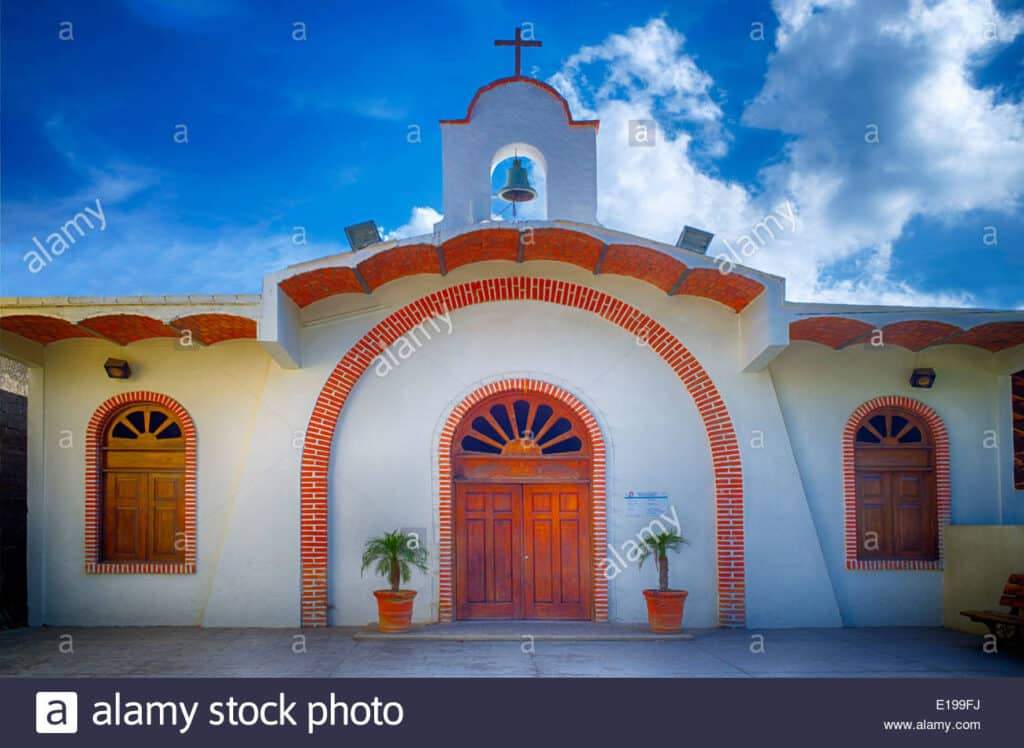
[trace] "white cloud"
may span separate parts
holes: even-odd
[[[417,206],[412,209],[409,221],[393,230],[385,230],[383,238],[387,240],[395,240],[429,234],[433,232],[434,225],[442,219],[443,215],[430,206]]]
[[[663,115],[662,121],[673,125],[684,123],[698,126],[702,132],[701,146],[714,154],[724,154],[727,140],[721,129],[722,111],[713,95],[713,79],[698,67],[694,59],[682,52],[686,38],[659,18],[642,27],[631,28],[624,34],[612,34],[601,45],[585,46],[566,60],[561,70],[549,81],[567,96],[577,115],[584,118],[596,116],[611,102],[628,101],[649,112]],[[587,69],[596,64],[603,64],[604,74],[600,85],[588,86]]]
[[[783,161],[764,170],[762,177],[767,194],[788,194],[800,207],[804,228],[785,251],[806,258],[815,272],[797,277],[803,294],[821,296],[904,297],[909,301],[946,302],[950,293],[928,300],[890,277],[891,248],[912,219],[920,215],[950,221],[974,209],[1013,211],[1024,189],[1024,109],[1019,102],[1001,101],[997,90],[978,88],[971,77],[978,62],[998,48],[990,29],[1006,42],[1021,32],[1021,16],[1002,17],[990,2],[950,0],[925,6],[920,2],[830,6],[802,1],[775,3],[782,23],[763,89],[744,114],[745,124],[780,130],[794,137]],[[853,257],[861,260],[862,274],[857,281],[828,285],[821,274],[831,263]],[[973,301],[967,295],[953,294],[962,303]],[[870,143],[876,128],[878,143]]]
[[[608,226],[673,243],[685,222],[723,230],[727,228],[742,229],[750,207],[750,196],[743,186],[727,182],[707,173],[698,165],[701,153],[725,153],[727,142],[721,128],[722,111],[712,96],[712,80],[696,66],[695,61],[683,52],[685,38],[659,18],[621,34],[612,35],[601,45],[585,47],[571,57],[550,81],[569,101],[578,117],[601,119],[601,132],[598,139],[599,217]],[[630,123],[639,120],[657,120],[659,125],[654,146],[630,145]],[[587,66],[603,62],[603,82],[592,83],[594,72]],[[695,126],[700,138],[686,127]]]
[[[780,159],[763,169],[756,186],[722,180],[707,163],[707,157],[724,155],[729,143],[712,80],[685,51],[685,39],[659,18],[576,53],[551,80],[581,116],[599,117],[599,217],[606,225],[673,242],[684,222],[703,227],[734,243],[786,199],[800,215],[798,230],[782,233],[745,262],[787,277],[789,298],[865,303],[964,305],[978,300],[960,291],[922,293],[891,274],[892,247],[917,215],[949,220],[975,209],[1014,211],[1024,191],[1024,109],[1020,101],[1004,99],[998,90],[977,87],[972,75],[978,63],[1024,30],[1022,15],[1002,15],[988,0],[859,4],[805,0],[780,0],[774,4],[780,26],[762,90],[744,113],[744,125],[781,131],[792,137]],[[656,147],[628,146],[628,121],[655,118],[661,126]],[[838,262],[845,270],[856,269],[852,279],[835,279]],[[878,127],[878,144],[864,140],[870,126]],[[597,75],[586,67],[601,62]],[[724,245],[716,240],[712,255]]]

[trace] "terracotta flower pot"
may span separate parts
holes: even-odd
[[[386,633],[400,633],[408,631],[410,627],[414,600],[417,591],[409,590],[401,590],[396,592],[389,590],[375,590],[374,594],[378,603],[379,631]]]
[[[655,633],[676,633],[681,631],[685,602],[688,592],[683,590],[669,590],[664,592],[653,589],[647,589],[643,591],[646,600],[650,630]]]

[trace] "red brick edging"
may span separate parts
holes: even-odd
[[[454,566],[453,539],[454,535],[452,481],[452,442],[456,429],[465,415],[478,403],[494,395],[511,391],[535,392],[555,398],[578,416],[587,430],[591,447],[591,529],[593,592],[593,621],[602,622],[608,621],[608,581],[604,572],[605,551],[607,546],[606,495],[606,448],[598,423],[587,407],[576,397],[562,388],[546,382],[529,379],[509,379],[482,386],[470,394],[451,411],[441,432],[439,452],[439,615],[441,622],[454,621]]]
[[[398,309],[372,328],[346,352],[328,377],[312,410],[304,443],[300,478],[301,620],[303,626],[327,625],[328,507],[328,475],[333,437],[342,408],[362,374],[370,367],[379,353],[415,326],[450,311],[482,303],[524,300],[549,302],[591,312],[644,339],[647,346],[660,356],[675,372],[694,399],[708,436],[715,478],[716,536],[719,612],[720,624],[742,626],[745,622],[745,575],[743,505],[743,482],[739,446],[729,412],[717,388],[696,358],[670,331],[638,309],[606,293],[571,282],[541,278],[507,277],[463,283],[429,294]]]
[[[180,403],[166,395],[148,391],[136,391],[121,394],[108,399],[98,407],[88,422],[85,439],[85,516],[84,565],[86,574],[193,574],[196,570],[196,468],[197,460],[196,431],[192,418]],[[102,437],[112,415],[124,407],[137,404],[157,404],[170,410],[180,422],[185,442],[185,487],[184,491],[186,548],[184,563],[151,562],[105,563],[100,561],[100,538],[102,481],[99,468]]]
[[[552,96],[562,106],[569,127],[592,127],[596,130],[600,128],[600,120],[575,120],[572,115],[567,101],[555,88],[544,82],[527,76],[513,76],[499,79],[478,89],[470,103],[465,117],[458,119],[443,119],[438,122],[443,125],[464,125],[470,123],[477,104],[482,95],[493,89],[510,84],[517,83],[529,84],[536,87]]]
[[[939,570],[943,569],[945,527],[950,523],[951,511],[951,496],[949,446],[948,434],[942,420],[932,408],[914,399],[903,396],[882,396],[863,403],[851,415],[843,431],[842,442],[845,544],[846,570]],[[934,444],[939,559],[933,561],[911,560],[863,560],[858,558],[856,497],[855,442],[857,428],[865,416],[875,410],[884,407],[900,407],[922,418],[930,429]]]

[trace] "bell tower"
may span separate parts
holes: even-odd
[[[492,82],[477,91],[463,119],[441,120],[442,143],[444,219],[435,226],[436,232],[453,233],[491,219],[491,178],[494,167],[503,160],[514,155],[530,158],[546,179],[547,219],[596,224],[597,192],[596,145],[599,120],[573,120],[567,101],[551,85],[521,74],[521,52],[523,47],[538,47],[541,41],[522,39],[522,28],[517,28],[514,40],[496,40],[495,46],[513,46],[515,50],[515,75]]]

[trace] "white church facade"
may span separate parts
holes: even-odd
[[[0,300],[0,351],[29,365],[29,608],[33,625],[359,626],[375,619],[375,579],[359,572],[365,539],[396,527],[419,533],[429,552],[429,573],[413,577],[416,622],[490,618],[557,618],[629,622],[646,620],[642,590],[652,586],[655,572],[628,559],[629,542],[653,519],[670,517],[690,543],[672,558],[672,586],[688,590],[686,626],[940,625],[947,532],[955,525],[1024,526],[1024,475],[1013,388],[1024,383],[1024,312],[789,303],[782,278],[602,226],[597,222],[597,122],[574,120],[565,99],[543,82],[517,75],[481,88],[462,119],[442,121],[444,218],[432,233],[317,259],[268,274],[259,295],[107,298],[11,298]],[[545,178],[546,220],[492,221],[492,172],[513,153],[529,159]]]

